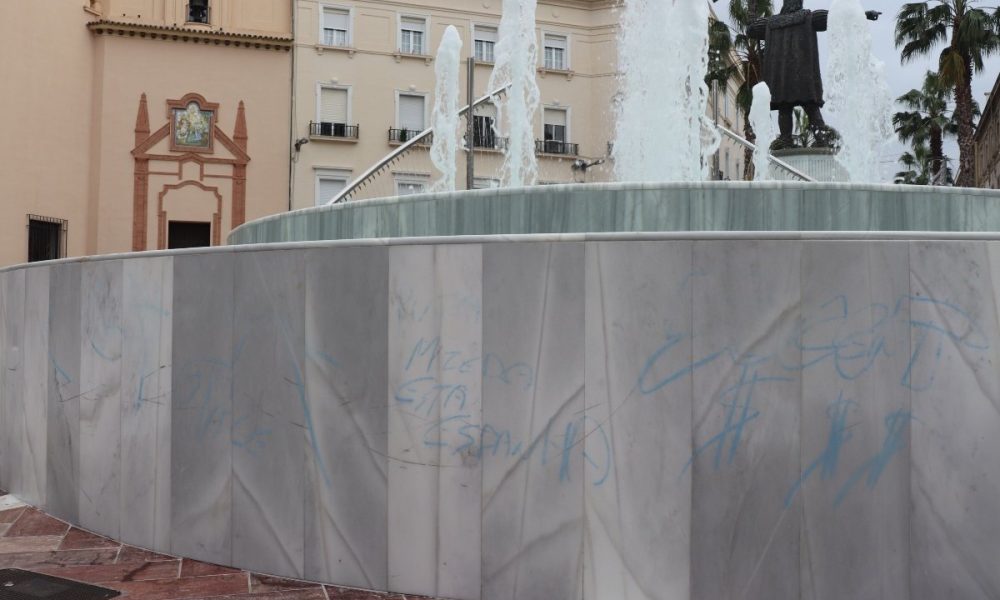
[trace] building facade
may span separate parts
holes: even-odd
[[[478,61],[473,78],[474,97],[484,97],[493,66],[502,3],[498,0],[296,0],[296,24],[292,175],[292,208],[304,208],[326,203],[354,178],[430,123],[435,82],[434,57],[446,28],[454,25],[463,40],[461,77],[462,105],[467,103],[468,69],[463,65],[471,55]],[[617,89],[617,3],[606,0],[539,0],[536,18],[538,51],[537,78],[542,98],[534,127],[540,184],[606,181],[613,175],[610,154]],[[428,148],[423,146],[394,163],[353,198],[377,197],[425,191],[439,177],[430,160]],[[492,131],[496,108],[486,105],[476,109],[473,130],[474,187],[497,186],[505,137]],[[734,102],[739,83],[732,80],[728,89],[718,89],[719,122],[735,131],[743,130]],[[740,179],[744,152],[727,139],[719,152],[719,170],[723,178]],[[458,157],[458,188],[465,188],[465,155]]]
[[[1000,189],[1000,75],[997,80],[990,94],[977,127],[975,138],[975,153],[976,163],[975,185],[982,188]]]
[[[16,17],[4,19],[0,51],[5,58],[0,74],[6,82],[0,103],[7,120],[7,140],[1,145],[0,210],[0,265],[55,257],[224,243],[227,232],[244,221],[287,210],[292,28],[291,0],[9,0],[5,7]]]

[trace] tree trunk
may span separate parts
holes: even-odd
[[[943,141],[941,128],[936,125],[932,125],[930,135],[931,165],[931,185],[943,185],[946,181],[944,160],[943,147]]]
[[[975,187],[975,164],[973,99],[971,86],[972,76],[971,61],[963,57],[965,65],[964,79],[957,84],[955,90],[955,96],[956,106],[955,113],[958,123],[958,144],[960,152],[960,173],[955,186],[964,187]]]

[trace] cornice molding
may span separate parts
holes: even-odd
[[[87,28],[97,35],[124,36],[195,43],[263,49],[267,50],[290,51],[294,39],[290,36],[271,36],[226,32],[201,28],[173,26],[165,26],[116,21],[102,19],[88,23]]]

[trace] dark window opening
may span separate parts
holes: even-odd
[[[170,221],[168,228],[168,249],[175,249],[205,247],[211,246],[211,224],[206,222],[192,222]]]
[[[28,227],[28,261],[32,262],[57,259],[66,257],[66,245],[67,221],[53,218],[34,215],[28,215],[29,220]]]
[[[209,0],[189,0],[187,8],[187,22],[207,24],[209,23]]]
[[[493,128],[494,124],[494,118],[490,116],[483,116],[475,115],[473,118],[473,146],[480,148],[496,148],[497,142],[495,132]]]

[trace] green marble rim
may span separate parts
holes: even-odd
[[[855,184],[780,182],[698,182],[559,185],[437,193],[367,200],[284,213],[244,224],[229,235],[230,245],[354,239],[474,235],[558,234],[598,232],[760,231],[793,231],[1000,232],[1000,191],[968,188]]]

